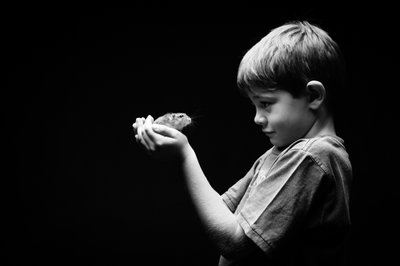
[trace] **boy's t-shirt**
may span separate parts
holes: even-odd
[[[352,170],[350,161],[341,138],[334,136],[322,136],[314,138],[297,140],[284,150],[280,152],[274,147],[269,150],[258,159],[247,174],[223,194],[222,198],[230,210],[235,213],[239,222],[245,233],[266,255],[259,259],[268,261],[272,265],[343,265],[345,256],[345,246],[350,226],[349,197],[349,189],[352,177]],[[242,265],[238,260],[234,265]]]

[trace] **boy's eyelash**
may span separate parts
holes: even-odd
[[[260,106],[264,108],[265,108],[271,105],[272,103],[273,102],[262,101],[260,102],[252,102],[250,103],[254,106]]]

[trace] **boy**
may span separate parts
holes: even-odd
[[[350,225],[349,202],[349,186],[352,175],[351,165],[342,140],[336,135],[333,117],[333,107],[334,93],[343,86],[343,62],[339,48],[325,31],[307,22],[291,22],[274,29],[247,52],[241,61],[238,72],[238,85],[242,92],[249,97],[256,110],[255,121],[274,146],[257,160],[246,175],[221,196],[212,188],[204,175],[194,152],[185,136],[181,132],[165,126],[153,124],[153,117],[138,118],[133,126],[137,142],[144,146],[150,153],[160,157],[172,158],[182,171],[184,180],[194,207],[209,236],[221,254],[219,265],[344,265],[345,245]]]

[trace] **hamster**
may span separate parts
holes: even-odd
[[[167,113],[157,118],[154,122],[155,124],[159,124],[168,126],[176,129],[180,131],[182,131],[184,128],[192,123],[192,120],[187,114],[183,113]]]

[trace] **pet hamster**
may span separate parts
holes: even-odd
[[[191,119],[187,114],[183,113],[167,113],[157,118],[154,122],[155,124],[159,124],[168,126],[176,129],[180,131],[184,130],[182,129],[184,128],[192,123]]]

